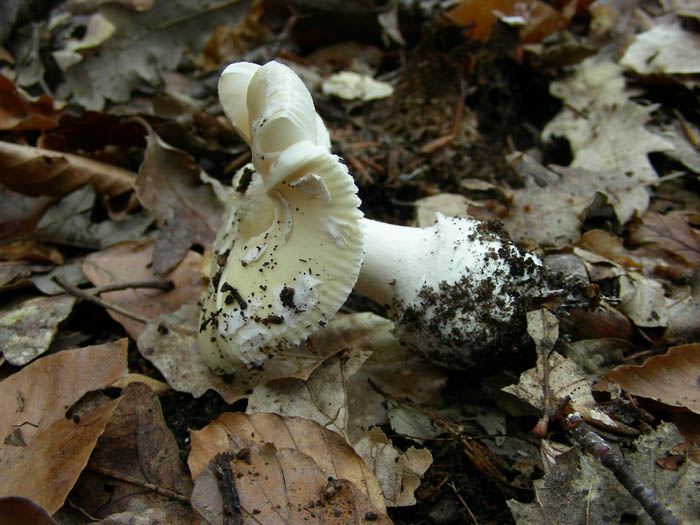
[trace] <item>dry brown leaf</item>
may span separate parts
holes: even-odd
[[[200,431],[191,431],[192,449],[187,462],[196,484],[218,454],[230,454],[229,464],[234,472],[243,474],[234,478],[243,511],[252,517],[258,514],[262,518],[270,518],[272,523],[301,523],[303,517],[313,518],[314,508],[319,515],[313,522],[321,522],[326,504],[336,509],[336,496],[342,496],[345,502],[353,501],[358,508],[353,514],[343,515],[344,523],[362,523],[366,512],[374,512],[381,521],[387,523],[383,498],[376,480],[360,457],[336,434],[311,421],[298,418],[286,418],[273,414],[252,414],[226,413]],[[338,488],[339,492],[323,490],[331,479],[349,481]],[[198,509],[198,492],[195,488],[193,505]]]
[[[0,460],[0,496],[21,496],[31,499],[52,513],[59,509],[85,466],[98,438],[111,418],[118,401],[113,400],[106,402],[78,420],[62,418],[45,428],[27,445],[6,445],[6,452]]]
[[[596,229],[585,232],[575,245],[581,248],[596,253],[616,262],[621,265],[629,269],[641,269],[642,265],[637,262],[629,251],[624,247],[622,239],[603,230]]]
[[[0,498],[0,522],[4,525],[19,525],[23,524],[42,525],[54,525],[54,522],[45,510],[26,498],[16,497]]]
[[[377,523],[386,525],[391,523],[387,516],[377,510],[357,487],[348,481],[327,476],[310,457],[294,449],[279,449],[268,443],[262,445],[246,440],[235,440],[232,449],[239,451],[219,454],[212,459],[211,466],[196,479],[193,497],[193,507],[204,523],[211,524],[226,523],[226,517],[244,525],[303,523],[330,524],[358,524]],[[233,492],[238,496],[235,503],[229,500],[223,505],[224,498]]]
[[[0,310],[0,345],[4,356],[12,365],[24,365],[43,353],[48,349],[58,330],[58,325],[69,316],[76,301],[75,297],[64,295],[33,298],[12,306],[6,307]]]
[[[416,503],[414,493],[420,484],[421,477],[432,463],[432,454],[426,449],[417,449],[411,446],[405,453],[394,447],[392,443],[378,427],[373,427],[366,435],[353,445],[354,449],[363,459],[376,478],[381,487],[387,506],[410,506]]]
[[[411,355],[392,334],[393,323],[374,314],[363,313],[336,317],[335,323],[354,323],[357,327],[343,342],[344,351],[327,359],[305,381],[300,379],[278,379],[257,387],[249,399],[247,413],[271,412],[290,417],[300,417],[314,421],[326,428],[338,432],[352,447],[364,440],[360,454],[368,465],[379,464],[382,473],[375,471],[386,500],[391,505],[404,505],[416,503],[412,492],[421,481],[412,470],[404,468],[409,457],[384,437],[377,450],[376,439],[369,439],[365,429],[388,422],[391,407],[384,396],[371,387],[370,381],[397,399],[405,398],[424,403],[435,402],[446,380],[442,372],[422,359]],[[409,424],[404,430],[407,435],[420,435],[421,430]]]
[[[315,333],[305,342],[275,354],[261,369],[249,369],[242,365],[235,373],[224,376],[218,375],[208,368],[199,352],[197,337],[201,307],[194,304],[186,304],[174,313],[164,315],[149,325],[138,340],[139,351],[158,368],[173,389],[192,393],[196,398],[202,395],[210,388],[215,390],[229,403],[250,395],[256,387],[277,378],[294,378],[307,379],[312,371],[330,356],[342,351],[344,345],[356,331],[361,330],[361,323],[352,320],[346,321],[333,320],[324,328]]]
[[[700,264],[700,233],[689,225],[686,213],[680,211],[670,212],[664,215],[650,211],[630,225],[630,242],[634,245],[641,246],[642,253],[649,253],[662,256],[669,266],[675,268],[683,275],[689,276],[696,265]]]
[[[149,387],[141,383],[133,383],[124,390],[110,421],[92,453],[86,470],[82,473],[70,495],[70,501],[93,517],[104,518],[110,515],[139,508],[158,508],[164,511],[169,523],[189,523],[191,511],[189,506],[165,494],[150,490],[148,486],[142,486],[140,490],[134,490],[140,482],[189,498],[192,484],[184,464],[180,460],[177,444],[165,423],[157,397]]]
[[[466,27],[465,32],[469,37],[475,40],[488,41],[494,24],[498,18],[498,12],[509,15],[514,14],[516,5],[520,2],[516,0],[462,0],[457,6],[445,13],[447,17],[455,23]]]
[[[615,382],[630,394],[655,400],[675,408],[686,408],[700,415],[700,386],[697,379],[700,375],[700,344],[694,343],[673,347],[664,355],[655,356],[648,359],[640,366],[625,365],[617,367],[608,373],[602,380]]]
[[[127,374],[126,361],[128,341],[125,337],[117,341],[79,349],[59,352],[42,358],[26,366],[0,383],[0,439],[4,439],[18,427],[24,443],[30,443],[34,436],[45,427],[64,417],[66,410],[87,392],[106,387]]]
[[[91,183],[99,193],[112,197],[123,193],[131,189],[137,178],[133,172],[108,164],[96,161],[77,155],[23,145],[0,141],[0,177],[0,181],[13,191],[32,196],[44,195],[63,196],[86,184]]]
[[[364,429],[388,423],[386,397],[370,387],[370,381],[396,399],[407,399],[426,405],[437,404],[446,381],[444,372],[406,349],[392,334],[393,322],[370,313],[359,313],[350,315],[337,315],[333,324],[347,336],[340,342],[344,351],[328,359],[305,380],[288,378],[268,382],[256,389],[249,399],[247,413],[274,412],[281,415],[301,417],[313,420],[342,434],[351,445],[364,434]]]
[[[0,383],[0,437],[3,441],[0,463],[0,496],[21,496],[28,497],[52,513],[59,508],[87,462],[89,456],[117,404],[117,400],[104,403],[88,414],[74,419],[65,417],[68,409],[87,392],[105,387],[126,374],[127,338],[110,343],[52,354],[26,366]]]
[[[153,256],[153,272],[157,275],[170,270],[180,262],[192,245],[197,244],[209,249],[219,228],[223,212],[223,205],[216,197],[210,185],[202,184],[200,180],[201,169],[190,155],[167,144],[153,132],[148,137],[148,144],[143,162],[140,167],[136,188],[137,195],[142,205],[150,211],[156,218],[161,231]]]
[[[20,92],[11,80],[0,74],[0,130],[33,130],[44,131],[57,127],[60,114],[54,107],[54,103],[48,95],[44,94],[34,100],[24,93]]]
[[[542,478],[535,481],[535,498],[533,502],[525,504],[509,499],[508,504],[518,525],[527,525],[543,523],[550,525],[565,525],[582,523],[599,524],[621,523],[627,520],[642,525],[651,525],[655,522],[615,478],[611,471],[604,467],[599,459],[574,448],[554,458],[554,467]],[[675,426],[669,423],[661,423],[655,431],[642,434],[632,445],[621,450],[619,445],[611,445],[616,454],[622,453],[630,469],[638,475],[645,487],[654,488],[665,507],[672,511],[680,524],[696,523],[700,510],[700,504],[695,496],[700,478],[700,466],[688,461],[678,473],[660,468],[655,462],[683,441]]]
[[[63,264],[64,258],[62,254],[57,248],[36,242],[31,239],[26,241],[16,241],[0,246],[0,258],[10,261],[16,261],[25,260],[43,263],[49,263],[57,265]]]
[[[179,265],[169,273],[156,277],[151,268],[155,241],[128,241],[99,252],[93,252],[84,259],[83,272],[95,286],[138,281],[171,280],[174,284],[174,288],[166,292],[149,289],[131,289],[105,293],[100,296],[105,302],[117,305],[132,313],[150,319],[156,319],[162,314],[176,311],[182,304],[193,304],[199,300],[205,285],[200,273],[201,257],[197,253],[190,251]],[[145,328],[144,324],[110,311],[109,314],[122,325],[133,339],[137,340]]]
[[[149,387],[155,394],[159,396],[172,391],[169,386],[165,382],[137,373],[130,372],[130,373],[114,382],[110,386],[115,388],[126,389],[130,384],[141,383]]]
[[[513,199],[505,217],[495,217],[503,222],[508,232],[515,240],[534,241],[541,245],[561,247],[579,240],[584,211],[590,206],[597,194],[602,194],[613,207],[621,223],[625,222],[637,211],[646,210],[649,198],[647,190],[634,179],[612,171],[590,171],[586,169],[553,166],[545,167],[526,154],[519,153],[511,156],[510,161],[525,183],[525,188],[513,190]]]

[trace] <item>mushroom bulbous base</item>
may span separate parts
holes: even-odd
[[[467,276],[450,286],[444,282],[436,289],[424,285],[413,304],[402,309],[402,313],[395,323],[394,333],[400,341],[434,363],[447,368],[462,370],[487,368],[504,358],[513,347],[521,343],[526,331],[526,315],[528,298],[522,295],[521,286],[514,285],[512,292],[502,289],[498,296],[491,295],[488,287],[482,282],[476,285]]]
[[[451,368],[466,369],[485,365],[502,351],[507,351],[522,340],[525,330],[525,315],[532,297],[540,294],[542,279],[542,264],[536,255],[522,251],[509,240],[500,226],[467,218],[450,218],[438,213],[436,225],[428,228],[414,228],[394,225],[363,219],[364,257],[356,290],[386,307],[389,315],[396,323],[395,333],[402,342],[435,363]]]

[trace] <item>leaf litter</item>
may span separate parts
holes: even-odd
[[[682,2],[515,2],[465,0],[375,11],[365,6],[328,8],[299,1],[299,13],[271,3],[58,2],[28,13],[12,4],[0,27],[0,244],[0,306],[4,356],[0,362],[2,425],[0,511],[82,522],[86,513],[110,523],[221,522],[296,521],[410,523],[619,521],[623,517],[650,522],[642,506],[576,436],[612,445],[644,486],[659,494],[660,508],[683,522],[698,516],[691,496],[697,481],[697,414],[698,258],[697,177],[700,155],[697,113],[688,103],[697,87],[697,11]],[[245,147],[221,114],[216,94],[217,73],[232,60],[262,61],[281,58],[308,80],[317,108],[330,128],[334,151],[348,162],[369,217],[405,224],[430,225],[436,212],[501,221],[515,241],[541,254],[553,275],[551,294],[530,307],[529,336],[499,368],[460,373],[429,365],[396,340],[381,308],[353,295],[339,315],[316,335],[255,371],[243,368],[228,376],[213,375],[199,357],[195,334],[211,242],[219,226],[222,197],[234,172],[248,160]],[[360,102],[325,95],[321,85],[339,71],[375,79],[386,87],[384,98]],[[336,42],[319,29],[343,26],[347,41]],[[59,351],[71,339],[89,347]],[[567,428],[572,410],[583,423]]]

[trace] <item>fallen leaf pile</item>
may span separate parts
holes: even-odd
[[[117,0],[110,1],[0,2],[0,523],[244,523],[651,523],[649,501],[684,524],[697,521],[700,468],[700,116],[697,103],[700,67],[700,12],[691,2],[596,0],[460,0],[452,2],[310,2]],[[217,95],[218,74],[231,61],[286,63],[305,81],[330,132],[333,147],[354,178],[366,217],[404,225],[431,226],[439,213],[499,221],[515,243],[540,255],[547,272],[546,290],[522,313],[528,332],[494,366],[468,371],[445,370],[420,358],[395,337],[383,307],[353,293],[339,313],[318,332],[257,368],[241,365],[226,376],[207,369],[197,344],[202,295],[228,188],[235,173],[250,161],[250,151],[223,115]],[[632,487],[580,442],[580,434],[622,460],[639,486]]]

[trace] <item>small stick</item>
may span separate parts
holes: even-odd
[[[103,308],[108,309],[144,324],[148,324],[151,320],[137,315],[127,311],[116,305],[105,302],[91,294],[66,283],[57,277],[55,276],[51,279],[62,288],[70,295],[91,302],[100,306]]]
[[[563,420],[563,424],[569,435],[584,451],[599,459],[602,465],[610,470],[623,487],[639,502],[650,517],[659,525],[681,525],[668,508],[663,505],[655,491],[647,487],[638,475],[634,472],[620,455],[615,453],[602,437],[593,431],[584,421],[581,415],[577,411],[567,415]]]
[[[128,483],[145,488],[162,495],[177,500],[190,506],[190,499],[187,497],[176,492],[142,480],[138,479],[134,477],[94,465],[89,463],[87,466],[88,470]]]
[[[223,525],[243,525],[243,519],[241,514],[240,501],[235,483],[234,474],[229,463],[236,457],[231,452],[217,454],[209,461],[209,466],[215,475],[217,480],[222,498],[223,514]]]
[[[478,525],[478,521],[467,504],[458,491],[454,483],[455,482],[450,482],[449,485],[455,493],[455,494],[466,510],[475,524],[476,525]]]
[[[136,288],[147,288],[160,289],[168,292],[174,288],[174,283],[169,280],[167,281],[136,281],[132,282],[116,283],[90,289],[89,293],[96,295],[108,292]]]

